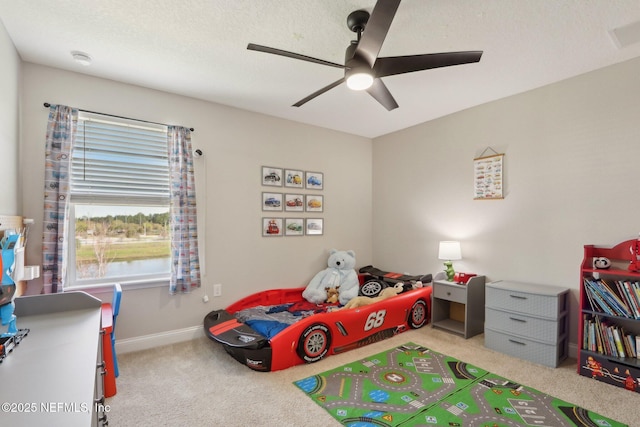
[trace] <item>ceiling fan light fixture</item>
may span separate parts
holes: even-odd
[[[364,71],[358,71],[356,70],[348,75],[346,79],[346,83],[349,88],[353,90],[365,90],[371,87],[373,83],[374,79],[370,72]]]

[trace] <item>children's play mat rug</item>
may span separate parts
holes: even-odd
[[[574,426],[612,427],[625,425],[499,376],[472,365],[412,343],[408,343],[398,347],[293,383],[343,425],[353,427],[386,426],[477,426],[492,427],[515,426],[546,426],[551,427]]]

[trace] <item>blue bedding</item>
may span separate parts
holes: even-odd
[[[305,301],[303,302],[270,306],[258,306],[239,311],[235,315],[237,320],[248,325],[258,333],[268,339],[272,338],[280,332],[292,324],[304,318],[319,312],[325,312],[328,306],[334,306],[334,304],[313,304]]]

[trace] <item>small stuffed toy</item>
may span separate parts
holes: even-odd
[[[342,309],[362,307],[397,295],[404,291],[404,287],[402,283],[399,283],[394,286],[383,289],[377,297],[359,296],[350,300]]]
[[[335,249],[331,249],[329,255],[327,268],[317,273],[312,279],[303,292],[302,295],[306,300],[312,303],[319,304],[324,303],[328,297],[326,288],[336,288],[340,286],[339,296],[338,301],[344,305],[351,299],[358,295],[359,285],[357,274],[354,268],[356,263],[354,251],[350,250],[346,251],[339,251]]]
[[[327,297],[326,302],[332,304],[337,303],[339,299],[339,291],[340,285],[335,288],[325,287],[325,290],[327,294]]]

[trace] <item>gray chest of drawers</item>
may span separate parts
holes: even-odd
[[[564,288],[509,281],[497,281],[486,284],[485,307],[485,346],[492,349],[546,366],[556,367],[568,356],[568,324],[569,290]]]

